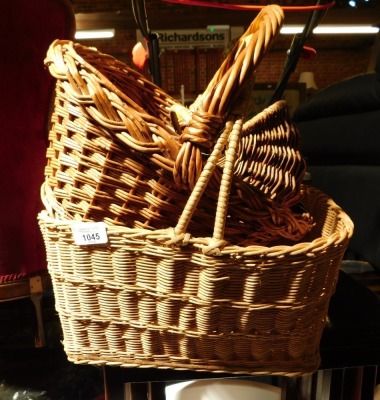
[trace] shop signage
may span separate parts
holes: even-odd
[[[175,30],[159,30],[153,31],[159,35],[159,43],[160,49],[190,49],[195,47],[210,48],[223,48],[227,47],[230,41],[230,28],[218,29],[214,29],[189,29],[183,30],[179,29]],[[137,36],[137,41],[145,44],[141,33],[138,29],[136,36]]]

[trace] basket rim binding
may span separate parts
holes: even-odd
[[[273,256],[277,254],[295,254],[304,252],[308,253],[317,249],[321,251],[334,243],[336,244],[350,239],[353,233],[354,225],[350,218],[339,205],[325,193],[309,185],[303,185],[302,192],[312,192],[316,194],[318,202],[326,201],[331,210],[335,212],[339,215],[338,219],[342,220],[345,227],[344,231],[335,232],[332,236],[321,236],[306,242],[266,246],[255,244],[244,246],[227,243],[217,254],[207,254],[211,256],[219,256],[233,255],[238,256],[247,253],[251,255],[256,254],[269,255]],[[185,233],[181,238],[182,242],[175,239],[174,227],[154,230],[138,228],[133,228],[117,225],[107,225],[106,228],[110,235],[122,235],[126,233],[129,235],[140,239],[145,238],[149,240],[160,241],[170,246],[175,245],[182,246],[191,245],[201,248],[206,248],[210,245],[211,237],[193,237],[189,234]],[[46,210],[42,210],[37,217],[40,221],[64,230],[78,224],[83,224],[83,221],[55,219],[47,214]],[[73,238],[67,238],[68,241],[73,242]]]

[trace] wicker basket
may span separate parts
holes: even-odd
[[[57,307],[64,333],[64,346],[69,359],[74,362],[130,366],[144,366],[227,372],[235,373],[300,375],[316,370],[320,364],[319,341],[325,324],[330,297],[334,291],[340,264],[353,229],[351,220],[335,203],[324,194],[310,187],[303,188],[303,203],[314,219],[315,225],[303,242],[291,245],[279,244],[273,247],[233,245],[225,241],[224,232],[233,168],[241,132],[241,119],[237,119],[231,132],[222,133],[186,204],[175,228],[151,231],[110,225],[107,229],[109,241],[107,245],[79,246],[74,243],[71,228],[74,222],[52,219],[44,212],[40,214],[40,224],[46,246],[49,270],[52,277]],[[215,218],[213,237],[194,237],[187,234],[187,227],[220,158],[227,140],[229,141]]]
[[[335,287],[339,266],[352,231],[351,220],[330,198],[315,189],[301,185],[306,165],[299,151],[299,137],[289,118],[285,101],[277,102],[244,124],[244,109],[254,69],[282,24],[282,10],[274,4],[261,12],[224,62],[207,89],[188,111],[152,84],[112,58],[71,42],[56,41],[50,49],[47,64],[57,80],[57,93],[53,115],[45,183],[42,188],[42,198],[46,207],[39,217],[59,315],[63,329],[65,350],[70,360],[81,363],[219,371],[235,373],[300,375],[314,371],[319,365],[319,342],[325,324],[329,301]],[[108,243],[82,246],[75,243],[71,229],[88,221],[104,221],[107,225]]]
[[[251,247],[228,246],[223,249],[221,256],[204,255],[202,249],[208,241],[192,239],[186,247],[169,247],[162,244],[171,238],[169,231],[155,232],[108,226],[109,246],[80,247],[74,244],[70,228],[72,222],[54,220],[42,212],[40,222],[47,250],[49,270],[52,277],[57,309],[63,329],[65,351],[69,359],[76,363],[86,363],[141,367],[174,368],[235,373],[301,375],[317,370],[320,362],[319,343],[325,324],[330,297],[334,291],[341,260],[352,230],[352,225],[346,214],[324,194],[312,188],[305,188],[304,202],[314,217],[316,225],[304,242],[291,246]]]
[[[282,23],[282,9],[274,4],[265,8],[256,18],[226,58],[205,91],[189,109],[183,107],[159,88],[124,64],[110,56],[73,42],[56,40],[51,46],[45,62],[53,76],[57,79],[56,94],[45,173],[46,178],[42,188],[42,200],[51,217],[61,219],[104,221],[108,224],[147,229],[161,229],[175,225],[212,149],[218,137],[245,91],[249,91],[255,69],[277,34]],[[278,102],[252,120],[245,123],[235,168],[225,235],[231,243],[240,243],[244,240],[267,245],[281,237],[288,237],[298,241],[310,227],[310,220],[299,205],[301,184],[306,165],[300,153],[298,134],[289,120],[286,103]],[[214,210],[224,162],[223,155],[188,229],[193,235],[211,235],[213,228],[208,217]]]

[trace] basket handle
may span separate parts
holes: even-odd
[[[225,116],[230,113],[234,103],[246,86],[254,77],[254,73],[262,58],[269,49],[274,39],[278,34],[283,23],[284,15],[282,8],[278,5],[272,4],[262,9],[245,32],[235,44],[220,67],[216,72],[205,90],[188,109],[188,116],[183,118],[189,121],[180,138],[181,148],[174,164],[173,175],[176,185],[180,188],[193,189],[202,169],[202,152],[208,152],[212,147],[223,123]]]
[[[247,97],[251,92],[252,84],[246,87],[239,98],[235,107],[228,119],[223,130],[220,135],[188,199],[176,225],[172,232],[172,239],[167,244],[179,243],[180,242],[186,243],[189,237],[186,233],[189,224],[199,202],[223,153],[228,142],[228,147],[226,151],[215,216],[213,235],[208,241],[207,245],[202,250],[204,254],[209,254],[216,255],[220,254],[220,248],[224,247],[225,243],[224,236],[230,191],[234,172],[234,167],[243,126],[243,116],[248,105]]]

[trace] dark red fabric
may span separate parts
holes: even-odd
[[[54,81],[44,66],[43,62],[50,43],[56,39],[72,39],[75,31],[75,21],[73,11],[68,0],[2,0],[2,7],[0,17],[0,171],[0,283],[34,274],[46,269],[46,259],[41,234],[39,230],[36,217],[42,206],[40,199],[40,187],[43,181],[48,129],[48,117],[54,85]]]

